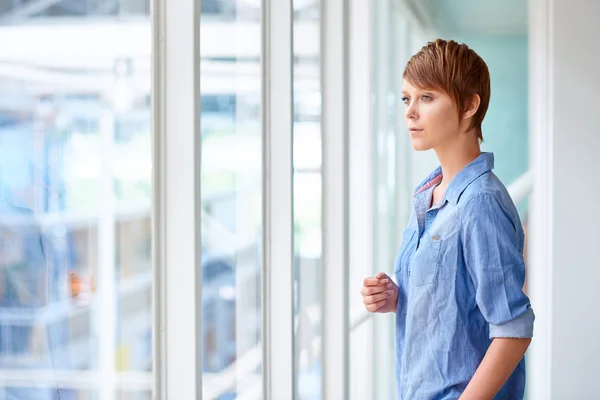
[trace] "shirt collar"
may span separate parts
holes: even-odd
[[[494,168],[494,155],[490,152],[482,152],[478,157],[461,170],[457,176],[451,181],[445,193],[444,198],[456,205],[461,195],[468,186],[478,177],[490,171]],[[438,166],[415,190],[414,196],[441,182],[442,174],[441,166]]]

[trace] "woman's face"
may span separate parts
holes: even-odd
[[[441,91],[428,89],[418,89],[406,80],[404,80],[402,94],[405,105],[405,121],[415,150],[422,151],[436,148],[450,143],[459,138],[460,128],[460,123],[458,115],[457,107],[448,94]]]

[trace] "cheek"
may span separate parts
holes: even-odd
[[[431,107],[424,107],[420,115],[422,122],[426,124],[427,128],[436,131],[443,125],[446,117],[443,112],[443,110],[440,110],[439,107],[429,106]]]
[[[433,106],[427,110],[426,116],[428,125],[432,128],[436,129],[436,131],[444,132],[444,131],[458,127],[458,117],[455,112],[451,108],[445,107],[437,107]]]

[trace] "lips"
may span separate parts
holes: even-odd
[[[420,129],[412,127],[413,128],[409,128],[409,131],[412,133],[417,133],[422,131],[424,129]]]

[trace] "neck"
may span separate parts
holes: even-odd
[[[481,153],[479,142],[475,135],[474,140],[471,134],[464,135],[465,140],[460,140],[447,146],[443,146],[434,149],[442,169],[443,177],[440,186],[445,189],[448,185],[461,170],[478,157]]]

